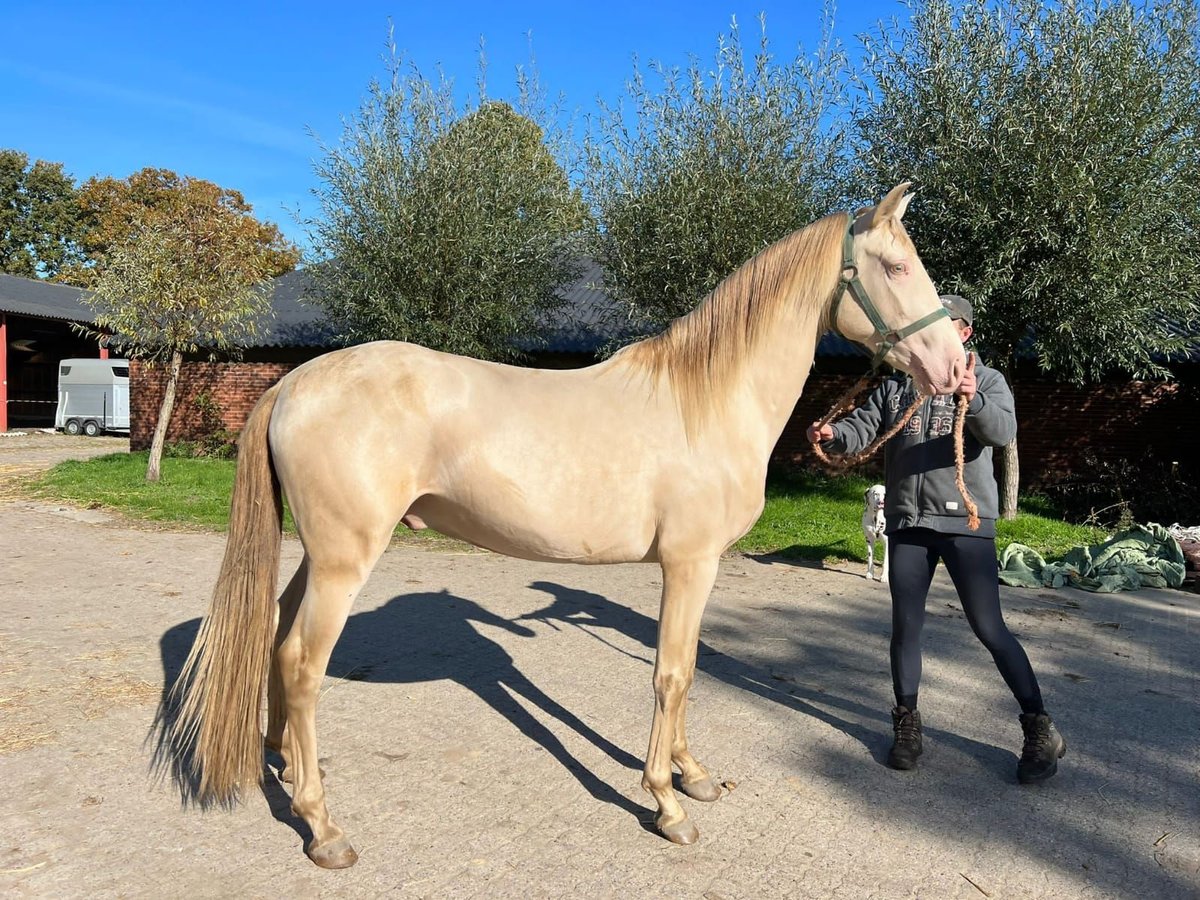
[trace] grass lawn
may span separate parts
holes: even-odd
[[[851,475],[832,476],[797,472],[776,474],[768,481],[766,506],[754,528],[735,545],[735,549],[748,553],[775,553],[788,558],[816,560],[850,560],[866,562],[866,547],[861,528],[864,491],[876,482],[863,476]],[[1107,536],[1100,529],[1063,522],[1042,498],[1034,497],[1020,500],[1017,519],[997,522],[997,547],[1001,550],[1012,542],[1026,544],[1046,556],[1058,556],[1075,545],[1095,543]]]
[[[147,454],[143,452],[61,463],[33,484],[36,494],[44,498],[65,500],[86,506],[103,506],[134,518],[218,530],[226,529],[235,462],[226,460],[163,458],[161,482],[149,485],[144,479]],[[873,481],[860,476],[830,476],[796,473],[775,475],[768,482],[766,508],[756,525],[734,548],[744,553],[777,554],[792,559],[865,561],[865,544],[861,532],[863,493]],[[1075,545],[1095,542],[1105,535],[1098,529],[1064,523],[1040,498],[1029,499],[1015,520],[998,522],[997,544],[1002,548],[1012,541],[1025,543],[1047,556],[1056,556]],[[416,535],[401,528],[405,541],[445,543],[449,540],[428,530]],[[289,515],[284,528],[295,531]]]

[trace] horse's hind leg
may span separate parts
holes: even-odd
[[[307,584],[307,556],[300,564],[278,601],[276,635],[268,683],[268,721],[265,742],[268,748],[279,752],[284,764],[279,780],[286,782],[292,782],[291,763],[291,750],[286,728],[287,722],[286,709],[279,669],[278,651],[281,643],[290,632]]]
[[[702,781],[710,777],[686,750],[686,741],[679,745],[683,727],[681,718],[694,668],[701,618],[717,571],[718,557],[683,562],[663,562],[663,591],[659,622],[658,647],[653,679],[656,701],[652,730],[642,786],[651,792],[660,808],[655,822],[662,834],[674,843],[691,844],[698,838],[698,831],[678,802],[671,782],[671,765],[677,746],[683,747],[676,760],[689,766],[684,771],[684,780]]]
[[[326,868],[342,868],[355,864],[357,855],[344,833],[329,814],[319,768],[316,735],[316,708],[320,687],[334,646],[343,629],[353,602],[386,544],[386,537],[371,551],[365,550],[343,554],[344,558],[335,561],[308,556],[306,588],[292,625],[277,652],[279,680],[286,709],[287,757],[294,784],[292,808],[309,826],[314,836],[305,851],[315,863]]]

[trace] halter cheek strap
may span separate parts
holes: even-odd
[[[872,360],[872,369],[877,368],[891,350],[905,338],[944,317],[950,318],[948,311],[942,307],[899,329],[889,328],[868,294],[860,279],[855,259],[853,243],[853,231],[856,220],[855,214],[849,214],[850,221],[844,236],[842,268],[836,295],[833,301],[831,319],[835,332],[838,312],[842,297],[848,291],[864,312],[882,341]]]

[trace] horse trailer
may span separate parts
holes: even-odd
[[[73,435],[97,436],[106,432],[129,433],[129,361],[120,359],[81,359],[63,359],[59,366],[58,385],[58,402],[54,428]]]

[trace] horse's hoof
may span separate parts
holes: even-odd
[[[691,782],[681,782],[681,789],[685,795],[695,800],[706,802],[712,802],[718,800],[722,794],[721,787],[710,777]]]
[[[342,837],[319,846],[311,845],[306,849],[306,853],[313,862],[322,868],[331,869],[340,869],[347,868],[355,864],[358,859],[358,855],[346,838]]]
[[[673,843],[681,845],[689,845],[695,843],[699,836],[699,831],[687,816],[677,822],[669,823],[656,822],[656,824],[660,833]]]

